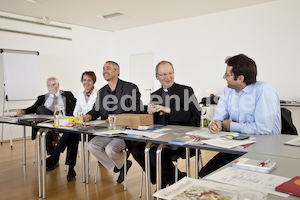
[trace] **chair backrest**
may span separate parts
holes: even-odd
[[[219,100],[220,97],[213,95],[209,96],[211,97],[204,97],[200,100],[202,101],[198,103],[201,104],[204,106],[210,106],[212,104],[217,104]]]
[[[291,111],[285,108],[281,108],[281,126],[282,124],[281,134],[287,134],[294,135],[298,135],[297,130],[292,121]]]

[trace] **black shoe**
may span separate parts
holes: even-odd
[[[70,169],[68,172],[67,178],[66,176],[68,182],[73,180],[76,176],[76,171],[75,173],[74,169]]]
[[[54,164],[50,166],[46,167],[47,172],[48,171],[51,171],[58,167],[59,165],[58,161],[57,163]]]
[[[50,171],[58,167],[59,165],[59,157],[58,157],[51,156],[47,158],[46,161],[46,167],[47,171]]]
[[[119,169],[115,166],[113,170],[115,173],[121,172],[119,171],[122,169]],[[128,151],[127,156],[127,160],[129,158],[130,154]]]
[[[113,170],[113,172],[117,173],[120,172],[120,169],[119,169],[115,166]]]
[[[120,173],[119,176],[117,180],[117,183],[122,183],[124,180],[124,166],[120,169]],[[127,161],[127,168],[126,172],[128,172],[129,169],[132,165],[132,161],[128,160]]]

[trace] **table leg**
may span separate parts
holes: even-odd
[[[186,165],[187,177],[190,177],[190,149],[186,147]]]
[[[23,133],[23,165],[26,165],[26,126],[24,126]]]
[[[51,130],[47,129],[42,133],[41,148],[42,164],[42,184],[43,192],[42,197],[45,198],[46,198],[46,134]]]
[[[39,192],[39,197],[42,197],[42,181],[41,166],[41,135],[43,131],[43,129],[39,129],[36,136],[38,138],[36,138],[38,153],[38,176]]]
[[[88,156],[89,152],[87,149],[88,138],[88,134],[86,134],[85,146],[84,151],[85,149],[85,155],[86,159],[85,157],[86,161],[85,163],[86,175],[86,182],[88,185],[89,181],[89,154]]]
[[[195,179],[198,179],[199,165],[199,149],[195,149]]]
[[[150,143],[146,143],[148,144],[146,145],[144,153],[145,153],[145,166],[146,182],[146,190],[147,200],[150,200],[151,198],[151,192],[150,175],[150,154],[149,156],[150,148],[154,145]]]
[[[162,151],[165,146],[164,144],[160,144],[157,149],[156,154],[156,181],[157,191],[161,190],[162,181],[161,177],[162,171],[161,162],[162,156],[161,158]]]
[[[85,149],[84,142],[84,135],[82,132],[81,137],[81,143],[82,157],[82,176],[83,180],[82,180],[84,184],[85,180],[85,172],[86,174],[85,169],[85,154],[84,147]]]

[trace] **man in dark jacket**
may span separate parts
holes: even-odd
[[[148,113],[154,115],[154,123],[157,124],[171,125],[192,126],[199,126],[200,120],[200,108],[197,100],[191,87],[183,85],[180,85],[174,82],[174,69],[172,63],[166,61],[162,61],[156,65],[156,79],[160,81],[162,87],[150,95],[152,104],[148,108]],[[175,167],[171,159],[171,155],[177,154],[179,158],[184,156],[185,149],[181,148],[176,150],[172,150],[168,148],[164,148],[162,154],[162,187],[164,188],[168,184],[173,184],[175,181]],[[134,147],[132,151],[132,155],[145,171],[145,160],[144,155],[145,143],[140,143]],[[151,181],[154,185],[156,182],[156,151],[157,147],[152,147],[150,150],[150,171]],[[178,175],[179,179],[185,176],[185,173],[179,171]]]
[[[56,105],[60,105],[62,106],[66,116],[71,116],[73,115],[73,111],[75,107],[76,101],[72,92],[68,91],[59,90],[59,83],[58,79],[54,77],[51,77],[47,79],[47,88],[49,92],[48,94],[42,95],[38,97],[36,102],[31,106],[25,109],[17,111],[17,114],[30,114],[32,113],[48,115],[53,115],[54,111]],[[52,142],[55,136],[54,132],[49,132],[46,136],[46,147],[48,155],[52,155],[54,152],[54,146]],[[38,129],[34,128],[32,130],[32,139],[35,139]],[[57,164],[56,167],[58,166]]]
[[[92,110],[87,113],[84,117],[84,121],[96,120],[97,118],[101,117],[101,120],[107,120],[109,114],[134,113],[140,113],[140,93],[138,88],[135,84],[128,82],[123,81],[118,78],[120,71],[119,65],[115,62],[111,61],[107,61],[103,67],[103,77],[109,83],[98,91],[97,99]],[[114,172],[121,172],[116,182],[121,183],[124,179],[124,171],[123,167],[124,159],[124,155],[123,150],[129,145],[129,141],[125,141],[122,139],[110,137],[106,137],[96,136],[89,142],[87,148],[97,159],[105,168],[109,170],[114,168]],[[127,163],[127,171],[132,164],[132,162],[128,160]]]

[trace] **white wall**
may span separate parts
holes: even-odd
[[[126,78],[130,79],[129,66],[129,55],[134,54],[153,52],[155,64],[164,59],[171,61],[175,68],[175,81],[184,84],[192,86],[199,100],[203,97],[212,93],[219,94],[226,85],[222,77],[225,71],[225,57],[243,53],[254,59],[258,66],[258,79],[266,82],[272,85],[278,92],[280,99],[291,100],[300,100],[299,83],[298,79],[300,74],[299,60],[300,50],[300,11],[300,1],[296,0],[281,0],[273,2],[212,14],[144,27],[115,32],[114,37],[115,56],[118,58],[123,72],[125,71]],[[155,81],[155,89],[159,87],[158,81]],[[149,74],[142,74],[141,76],[146,76]]]
[[[61,82],[61,89],[70,90],[76,95],[82,87],[79,80],[82,72],[86,70],[94,70],[99,77],[95,87],[99,88],[105,84],[101,74],[101,69],[104,62],[109,59],[117,61],[121,68],[121,79],[130,80],[130,72],[129,59],[131,54],[154,53],[154,64],[164,59],[171,61],[174,65],[176,82],[192,86],[199,100],[203,97],[212,93],[220,94],[226,84],[222,77],[225,70],[224,58],[228,56],[244,53],[255,60],[258,66],[258,79],[270,83],[278,92],[280,99],[300,101],[299,83],[298,79],[300,72],[298,58],[300,54],[300,15],[299,11],[300,1],[296,0],[279,0],[273,2],[186,19],[144,27],[120,31],[114,33],[98,30],[63,24],[72,28],[71,32],[66,35],[71,37],[73,41],[67,41],[12,33],[0,32],[0,48],[29,50],[40,51],[40,58],[41,80],[45,81],[48,76],[57,76]],[[28,107],[32,102],[22,102],[22,107]],[[144,74],[140,76],[151,76],[155,79],[154,74]],[[155,90],[159,87],[159,83],[155,80]],[[14,22],[16,28],[23,27]],[[19,103],[11,107],[20,107]],[[44,91],[46,92],[45,83],[43,82]]]
[[[40,51],[39,62],[41,77],[41,83],[45,94],[47,92],[46,83],[46,79],[51,76],[57,77],[60,81],[60,89],[72,91],[75,97],[83,88],[80,80],[82,72],[87,70],[91,70],[95,72],[97,76],[96,88],[99,88],[106,84],[102,76],[102,67],[105,61],[113,58],[113,36],[111,32],[76,26],[66,24],[56,23],[56,25],[71,27],[72,31],[62,31],[58,29],[49,27],[45,34],[52,35],[60,35],[64,37],[71,37],[72,41],[20,34],[4,32],[0,31],[0,48],[9,49]],[[0,19],[0,24],[11,29],[22,31],[26,30],[27,32],[32,31],[38,33],[42,33],[44,27],[40,25],[31,30],[29,28],[33,26],[32,24],[28,24],[15,21]],[[35,101],[25,101],[23,102],[9,102],[10,109],[19,108],[25,108],[31,105]],[[12,127],[13,137],[22,137],[22,131],[17,130],[17,128]],[[21,16],[0,12],[1,15],[10,16],[18,18],[29,19],[28,17]],[[5,131],[4,140],[8,139],[8,126],[5,124]],[[4,102],[1,98],[0,103]],[[27,77],[31,79],[35,77]]]

